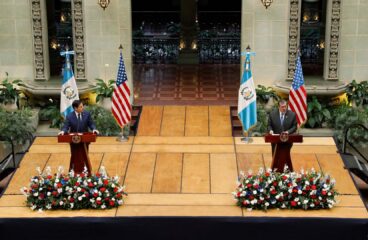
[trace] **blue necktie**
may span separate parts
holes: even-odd
[[[283,124],[284,118],[284,114],[281,114],[280,120],[281,124],[282,126]]]

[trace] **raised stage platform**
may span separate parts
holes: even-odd
[[[242,229],[248,229],[250,233],[255,230],[251,228],[265,226],[276,231],[283,224],[303,231],[303,226],[311,231],[310,227],[315,226],[328,233],[327,229],[333,229],[337,232],[347,230],[356,232],[345,237],[354,236],[358,238],[368,233],[368,213],[353,182],[349,173],[344,167],[333,139],[328,137],[305,137],[303,143],[294,145],[292,149],[292,157],[295,170],[314,168],[330,174],[336,179],[336,187],[340,194],[337,206],[332,209],[315,211],[291,210],[247,211],[236,206],[231,194],[235,187],[239,171],[257,170],[261,167],[269,167],[271,163],[271,147],[261,138],[254,138],[252,143],[246,144],[231,136],[231,130],[228,106],[216,106],[168,107],[144,107],[137,136],[124,143],[117,142],[114,137],[98,137],[97,142],[90,145],[90,156],[94,172],[103,164],[110,176],[119,175],[129,195],[124,205],[116,209],[106,210],[54,211],[34,212],[25,206],[25,198],[20,192],[20,188],[27,185],[31,176],[36,174],[36,166],[44,170],[47,165],[56,171],[58,165],[68,169],[70,156],[68,144],[57,144],[57,137],[37,137],[25,156],[0,201],[0,229],[11,229],[14,224],[23,222],[26,228],[36,226],[57,226],[61,223],[81,225],[82,229],[87,228],[86,223],[95,223],[112,224],[111,228],[130,227],[138,232],[148,229],[152,231],[162,229],[159,223],[164,224],[167,232],[183,231],[182,227],[187,226],[196,229],[198,224],[203,225],[203,231],[208,228],[208,237],[220,230],[210,230],[222,226],[230,233],[225,236],[233,236],[233,230],[239,229],[239,237],[245,234]],[[155,232],[153,236],[171,239],[180,238],[167,236],[163,233]],[[266,231],[258,233],[258,237],[271,236]],[[141,232],[145,237],[149,232]],[[35,223],[33,218],[40,218]],[[308,234],[298,238],[304,239]]]

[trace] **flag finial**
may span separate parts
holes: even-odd
[[[123,48],[122,44],[120,44],[119,49],[120,50],[124,49]]]

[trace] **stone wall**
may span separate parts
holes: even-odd
[[[1,0],[0,3],[0,80],[5,79],[5,72],[8,72],[10,78],[31,79],[33,78],[33,53],[32,51],[33,47],[32,32],[31,19],[30,0],[15,0],[7,1]]]
[[[342,1],[341,17],[341,40],[339,62],[340,60],[340,81],[349,82],[354,79],[360,82],[361,81],[368,80],[368,12],[368,0],[350,0],[348,1]]]
[[[283,0],[274,1],[270,7],[266,9],[259,0],[242,0],[242,20],[241,47],[243,52],[249,44],[253,52],[256,52],[256,56],[251,58],[252,64],[252,68],[254,79],[256,85],[260,84],[270,86],[275,82],[287,78],[287,63],[288,41],[288,27],[289,5],[289,1]],[[244,62],[244,56],[242,59],[242,65]]]
[[[119,45],[123,44],[123,56],[126,68],[130,89],[132,89],[133,78],[132,71],[132,42],[131,11],[131,0],[121,0],[119,1],[111,1],[108,7],[104,10],[94,1],[84,1],[85,6],[85,34],[86,50],[87,77],[89,81],[94,81],[95,78],[100,78],[105,80],[116,79],[119,60]]]

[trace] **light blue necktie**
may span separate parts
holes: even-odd
[[[281,114],[280,120],[281,124],[282,126],[283,124],[284,118],[284,114]]]

